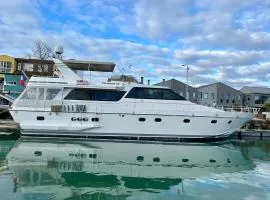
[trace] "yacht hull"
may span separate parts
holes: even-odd
[[[100,114],[94,113],[65,113],[61,112],[57,113],[51,112],[10,111],[15,120],[20,122],[22,136],[37,136],[60,137],[88,137],[106,139],[110,138],[119,139],[127,139],[136,140],[140,139],[145,140],[151,140],[154,138],[158,140],[175,140],[182,139],[219,138],[225,138],[238,130],[248,121],[253,117],[250,113],[229,113],[223,112],[227,115],[213,116],[199,116],[177,115],[165,115],[143,114],[111,113],[104,113]],[[45,120],[36,120],[41,117]]]

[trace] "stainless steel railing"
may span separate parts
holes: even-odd
[[[226,111],[227,112],[247,112],[251,113],[258,114],[260,110],[260,108],[250,107],[244,106],[246,107],[242,106],[231,106],[233,107],[225,106],[215,106],[215,108]]]

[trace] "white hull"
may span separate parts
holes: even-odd
[[[82,136],[96,136],[117,137],[121,136],[128,137],[157,137],[180,138],[194,138],[217,137],[226,137],[241,128],[244,123],[250,120],[250,114],[246,113],[246,115],[241,118],[237,115],[229,117],[229,116],[214,117],[208,116],[195,116],[173,115],[133,114],[128,114],[112,113],[108,114],[104,113],[100,114],[94,113],[62,113],[42,112],[20,111],[15,114],[15,111],[11,111],[12,116],[15,117],[15,121],[20,121],[20,126],[22,130],[22,135],[36,135],[59,136],[63,135]],[[72,117],[79,118],[87,118],[89,121],[71,121]],[[39,116],[43,116],[47,122],[35,120]],[[155,122],[155,118],[162,118],[162,122]],[[91,118],[98,118],[99,122],[92,122]],[[184,123],[183,119],[190,119],[190,123]],[[138,118],[145,118],[145,122],[140,122]],[[212,120],[218,120],[215,124],[211,123]]]

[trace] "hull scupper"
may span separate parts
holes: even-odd
[[[80,77],[59,60],[55,60],[55,65],[59,72],[59,76],[50,78],[34,77],[31,78],[25,90],[13,104],[10,112],[14,120],[20,124],[23,135],[63,136],[86,137],[121,137],[137,139],[144,138],[172,138],[176,139],[183,138],[205,138],[226,137],[241,128],[245,123],[253,118],[257,111],[247,108],[231,108],[228,113],[224,110],[195,104],[185,100],[185,99],[166,87],[152,86],[140,84],[135,82],[129,82],[111,81],[98,85],[79,79]]]

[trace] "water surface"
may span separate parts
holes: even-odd
[[[43,199],[146,199],[183,199],[187,200],[194,199],[242,199],[246,200],[259,199],[270,199],[270,141],[228,141],[220,143],[183,143],[179,144],[149,143],[115,142],[102,141],[46,140],[0,140],[0,188],[1,200],[10,199]]]

